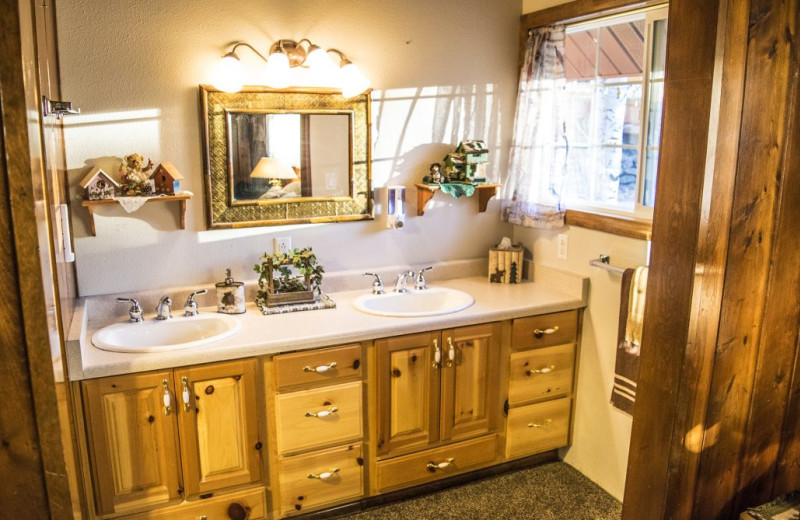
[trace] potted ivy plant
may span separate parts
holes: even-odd
[[[271,307],[288,304],[311,303],[315,302],[315,294],[319,293],[322,279],[323,267],[317,263],[317,259],[311,248],[296,248],[286,253],[277,252],[271,255],[265,253],[260,259],[261,263],[255,264],[254,269],[259,275],[258,284],[259,288],[256,299],[256,305]]]

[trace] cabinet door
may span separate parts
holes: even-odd
[[[443,348],[441,424],[443,440],[457,439],[487,433],[493,431],[497,406],[498,367],[500,327],[499,322],[442,331]]]
[[[440,379],[439,368],[434,362],[434,350],[441,345],[438,332],[416,334],[385,339],[376,341],[378,380],[378,407],[379,431],[377,448],[380,455],[398,450],[425,446],[439,439],[439,401]]]
[[[97,509],[100,514],[117,513],[135,508],[139,509],[163,504],[181,496],[175,416],[177,412],[169,371],[111,377],[85,381],[83,387],[85,412],[88,426],[88,435]]]
[[[177,403],[181,441],[181,451],[184,482],[187,495],[203,493],[231,486],[250,483],[259,480],[261,473],[260,443],[257,415],[255,369],[255,360],[250,359],[181,369],[174,372],[174,383],[179,398]],[[188,397],[188,407],[184,403]]]

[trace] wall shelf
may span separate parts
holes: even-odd
[[[180,206],[180,228],[185,230],[186,201],[192,197],[191,193],[181,192],[174,195],[157,196],[147,197],[147,203],[154,202],[179,202]],[[103,199],[101,200],[84,200],[81,205],[88,209],[89,213],[91,229],[91,235],[96,237],[96,232],[94,218],[94,206],[114,204],[119,204],[119,201],[115,199]]]
[[[438,185],[430,185],[422,183],[416,183],[417,193],[417,215],[420,216],[424,215],[425,207],[429,201],[433,198],[435,192],[441,189]],[[489,201],[492,197],[496,195],[497,190],[502,184],[482,184],[475,186],[478,199],[479,212],[485,212]]]

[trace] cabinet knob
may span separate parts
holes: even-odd
[[[438,463],[432,462],[428,462],[426,466],[429,471],[434,472],[438,470],[444,470],[454,463],[454,458],[450,457],[444,461]]]
[[[337,362],[332,362],[326,365],[321,365],[316,367],[304,366],[303,371],[307,373],[310,372],[320,373],[324,373],[337,367]]]
[[[339,468],[332,468],[331,470],[318,474],[309,473],[307,478],[312,479],[327,480],[331,478],[340,471]]]
[[[545,330],[539,329],[535,329],[533,330],[533,334],[536,339],[540,339],[541,338],[545,335],[550,335],[558,331],[560,327],[556,326],[553,326],[555,327],[544,329]]]
[[[540,423],[529,423],[528,422],[527,427],[531,428],[544,429],[548,429],[552,424],[552,419],[548,419]]]
[[[164,409],[164,414],[169,416],[172,410],[171,403],[171,396],[169,387],[169,383],[167,379],[162,379],[163,391],[163,397],[162,397]]]
[[[433,339],[434,357],[433,365],[432,363],[433,368],[439,368],[441,364],[442,354],[441,349],[438,342],[438,339]]]
[[[527,370],[525,375],[530,376],[536,374],[547,374],[551,372],[556,368],[554,364],[549,366],[538,369]]]
[[[326,410],[322,410],[317,412],[306,412],[304,417],[312,417],[323,418],[338,412],[338,406],[334,406]]]

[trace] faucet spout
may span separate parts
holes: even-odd
[[[169,294],[161,297],[158,304],[156,308],[157,315],[155,319],[161,321],[166,320],[172,318],[171,311],[172,300]]]
[[[414,272],[410,270],[409,271],[401,273],[398,275],[393,291],[402,293],[407,291],[406,285],[409,278],[414,278]]]

